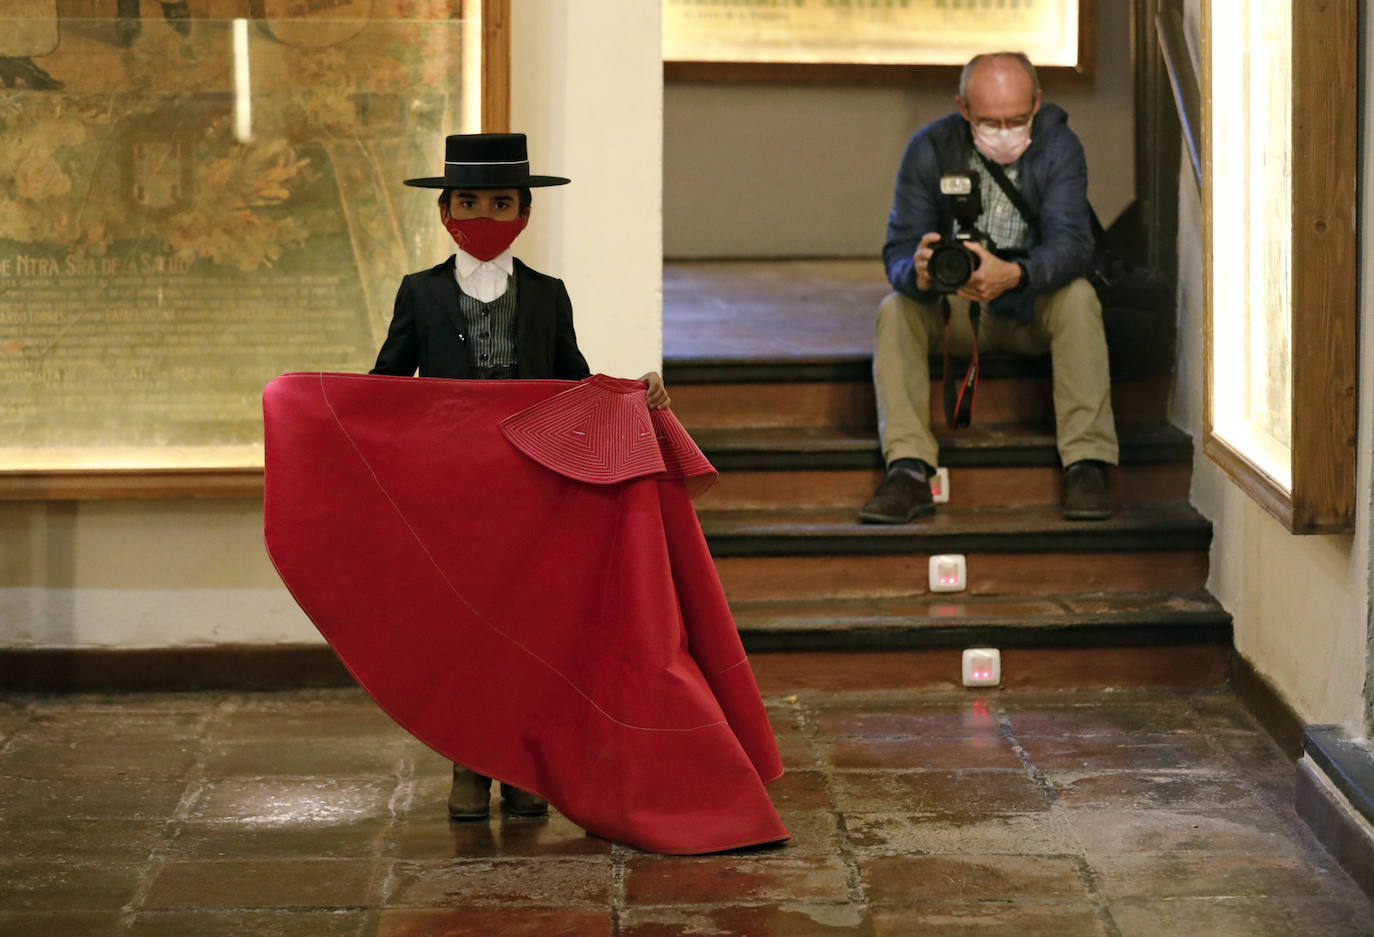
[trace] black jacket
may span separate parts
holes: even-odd
[[[459,290],[454,273],[455,257],[436,266],[404,277],[397,293],[391,325],[371,374],[412,376],[418,368],[420,377],[470,378],[471,370],[466,321],[459,304]],[[520,378],[580,380],[590,375],[589,368],[577,345],[570,300],[561,280],[541,274],[515,259],[514,265],[517,293],[516,318],[516,352]]]

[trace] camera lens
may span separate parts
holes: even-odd
[[[956,293],[969,279],[979,262],[979,258],[959,242],[942,239],[934,244],[927,266],[927,272],[932,281],[933,289],[939,292]]]

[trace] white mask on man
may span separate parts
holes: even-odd
[[[972,128],[974,142],[979,151],[989,159],[1003,165],[1009,165],[1015,162],[1030,145],[1030,124],[1024,127],[1018,128],[1003,127],[989,130],[976,125]]]

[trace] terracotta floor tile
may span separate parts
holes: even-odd
[[[31,717],[31,713],[26,708],[8,707],[0,707],[0,742],[6,741],[20,732]]]
[[[1184,809],[1254,808],[1258,806],[1247,783],[1240,775],[1185,771],[1123,771],[1119,770],[1051,771],[1044,772],[1060,803],[1070,807],[1100,807]]]
[[[117,911],[54,911],[12,912],[0,911],[0,937],[105,937],[123,934],[121,913]]]
[[[794,838],[787,845],[702,857],[660,857],[586,835],[562,816],[456,825],[445,816],[450,764],[396,727],[360,690],[0,698],[0,935],[123,935],[121,908],[139,894],[130,932],[139,937],[408,937],[421,934],[609,935],[614,917],[624,937],[702,937],[737,934],[983,937],[1132,937],[1374,935],[1373,908],[1308,831],[1292,808],[1294,769],[1231,694],[1221,691],[930,691],[913,689],[903,655],[816,655],[782,666],[797,689],[773,690],[767,704],[789,772],[770,789]],[[1086,902],[1082,873],[1114,914]],[[1018,744],[1038,770],[1025,769]]]
[[[70,862],[0,861],[0,879],[4,884],[0,891],[0,910],[13,912],[118,910],[132,899],[143,876],[143,866],[109,863],[91,864]]]
[[[205,712],[167,712],[139,705],[111,706],[93,709],[69,709],[41,704],[35,707],[33,718],[15,736],[19,739],[37,739],[52,743],[76,741],[107,741],[117,738],[132,747],[145,742],[162,743],[167,741],[196,739],[203,734],[207,718]]]
[[[776,740],[784,768],[790,771],[816,767],[817,756],[813,752],[811,742],[806,736],[795,733],[788,733],[776,736]]]
[[[1301,900],[1243,897],[1158,900],[1115,900],[1110,903],[1110,911],[1123,937],[1155,937],[1190,934],[1212,937],[1367,937],[1374,932],[1374,914],[1369,905],[1321,900]]]
[[[385,853],[404,859],[428,860],[476,858],[605,855],[611,851],[611,842],[588,834],[554,810],[545,818],[526,818],[505,816],[496,811],[488,821],[451,821],[445,812],[436,812],[431,815],[415,815],[394,824],[384,835]]]
[[[373,738],[324,738],[305,745],[282,739],[263,739],[240,742],[217,742],[208,745],[203,770],[211,778],[286,776],[327,776],[335,778],[384,778],[413,773],[414,761],[408,759],[409,750],[403,740],[379,743]]]
[[[382,865],[366,860],[300,859],[259,859],[255,860],[170,860],[157,871],[142,906],[146,910],[197,909],[216,910],[264,908],[321,909],[367,908],[377,900],[377,886],[384,871]]]
[[[961,771],[931,770],[926,771],[836,771],[831,778],[838,809],[844,812],[884,812],[954,816],[978,816],[990,813],[1007,813],[1049,810],[1049,799],[1024,772],[999,770]]]
[[[839,851],[839,829],[837,816],[829,810],[780,810],[781,819],[792,837],[780,848],[768,846],[736,851],[740,855],[823,856],[837,855]]]
[[[150,692],[81,693],[41,695],[30,698],[29,703],[32,710],[55,714],[65,714],[128,715],[132,712],[143,715],[154,715],[172,713],[192,714],[199,717],[217,710],[230,699],[245,699],[244,695],[226,691]],[[305,697],[301,694],[293,694],[293,705]]]
[[[824,773],[814,770],[786,771],[783,776],[767,785],[766,790],[774,805],[779,810],[808,810],[829,808],[830,796],[826,787]]]
[[[184,777],[196,762],[200,752],[199,742],[193,739],[165,740],[145,739],[134,744],[121,740],[78,739],[49,740],[27,735],[11,741],[0,758],[0,775],[27,778],[78,779],[167,779]]]
[[[0,783],[0,815],[33,818],[102,818],[153,819],[170,817],[180,801],[187,783],[181,780],[105,778],[101,779],[37,779],[9,778]]]
[[[416,740],[408,738],[398,745],[402,754],[401,773],[419,777],[438,777],[451,778],[452,762]]]
[[[252,937],[353,937],[365,931],[370,914],[349,909],[345,911],[144,911],[136,916],[125,937]]]
[[[795,733],[802,731],[802,723],[803,709],[796,696],[780,698],[765,698],[765,709],[773,731],[777,734]]]
[[[979,855],[902,856],[863,858],[859,861],[867,897],[871,904],[905,903],[937,899],[976,899],[994,896],[1001,900],[1044,901],[1048,899],[1087,899],[1087,893],[1072,861],[1066,858],[1034,856]]]
[[[859,768],[960,768],[964,769],[995,768],[1021,769],[1022,763],[1010,741],[1000,735],[985,734],[961,738],[845,738],[826,740],[824,747],[824,758],[833,766],[840,769]]]
[[[1078,902],[1043,904],[997,901],[971,901],[967,902],[925,902],[907,907],[878,907],[873,912],[875,937],[1105,937],[1107,930],[1093,907]]]
[[[1000,814],[952,819],[891,814],[846,814],[845,821],[849,842],[855,853],[868,855],[905,854],[1070,854],[1079,852],[1079,847],[1060,811],[1044,811],[1028,814]]]
[[[458,908],[484,906],[551,907],[603,907],[611,901],[612,873],[608,858],[594,858],[508,859],[489,861],[397,861],[392,872],[385,903],[387,908]]]
[[[704,858],[636,857],[627,862],[625,877],[625,901],[631,905],[712,904],[763,901],[844,901],[848,898],[847,870],[839,858],[812,858],[719,856]]]
[[[1326,894],[1336,897],[1347,881],[1344,876],[1336,877],[1294,855],[1189,853],[1100,856],[1093,860],[1101,891],[1110,898],[1154,898],[1247,896],[1310,897]]]
[[[378,707],[370,705],[366,707],[353,706],[336,709],[325,707],[273,710],[239,710],[221,715],[211,722],[207,731],[207,738],[215,742],[281,739],[310,739],[314,741],[326,738],[356,738],[363,736],[400,742],[407,738],[406,733]]]
[[[1070,769],[1119,769],[1126,770],[1186,768],[1223,770],[1230,766],[1224,754],[1211,747],[1205,739],[1196,737],[1171,739],[1159,736],[1098,735],[1094,736],[1058,736],[1017,738],[1033,764],[1041,770]]]
[[[1266,810],[1217,810],[1183,811],[1099,808],[1065,809],[1065,815],[1074,834],[1090,856],[1129,853],[1159,853],[1189,851],[1227,853],[1296,854],[1303,850],[1276,817]]]
[[[378,854],[378,844],[385,836],[391,824],[390,818],[372,817],[349,822],[303,822],[277,823],[253,821],[237,822],[231,820],[191,821],[180,824],[164,848],[167,855],[181,859],[285,859],[302,857],[336,859],[369,859]]]
[[[1192,694],[1187,701],[1195,714],[1195,723],[1202,731],[1231,731],[1259,735],[1265,731],[1259,722],[1234,695],[1228,692]]]
[[[609,911],[559,908],[548,909],[496,908],[463,908],[457,909],[390,910],[382,912],[376,937],[536,937],[609,937],[613,933]]]
[[[1266,735],[1238,732],[1217,732],[1213,737],[1215,743],[1231,760],[1237,769],[1256,775],[1273,775],[1284,778],[1291,778],[1294,774],[1293,766],[1273,740]]]
[[[822,734],[838,737],[914,737],[923,739],[942,738],[958,738],[970,736],[1000,736],[1001,729],[994,715],[988,710],[967,705],[954,711],[934,712],[925,710],[907,711],[896,710],[882,711],[833,711],[816,713],[816,725]]]
[[[32,818],[12,815],[0,823],[0,851],[10,860],[33,860],[132,863],[142,862],[157,844],[167,836],[167,820],[135,820],[112,818],[69,818],[61,817]]]
[[[262,826],[316,825],[321,826],[352,824],[364,819],[391,816],[390,802],[397,785],[397,780],[358,780],[323,778],[285,779],[274,778],[209,781],[190,805],[188,819],[234,821]]]
[[[784,937],[847,937],[851,935],[872,935],[867,913],[863,907],[850,904],[812,904],[789,902],[785,904],[742,905],[719,907],[644,908],[628,907],[621,917],[619,934],[623,937],[693,937],[698,934],[713,937],[761,937],[766,934]]]

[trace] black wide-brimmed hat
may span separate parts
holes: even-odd
[[[404,180],[406,185],[429,188],[468,188],[475,189],[541,187],[568,184],[571,180],[562,176],[530,175],[525,133],[479,133],[451,135],[446,138],[446,156],[443,176]]]

